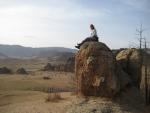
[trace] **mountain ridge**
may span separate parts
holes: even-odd
[[[40,47],[36,48],[30,47],[26,47],[18,45],[8,45],[0,44],[0,53],[1,53],[11,58],[30,58],[35,57],[44,56],[43,53],[48,54],[46,55],[50,54],[48,55],[53,56],[54,53],[57,57],[58,52],[59,54],[62,53],[74,53],[78,50],[69,48],[61,47]],[[48,57],[50,56],[45,56]]]
[[[6,54],[0,53],[0,59],[5,59],[9,57],[5,55]]]

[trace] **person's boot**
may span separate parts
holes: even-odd
[[[76,46],[75,47],[75,48],[80,49],[80,46],[78,45]]]

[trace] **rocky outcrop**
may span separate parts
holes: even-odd
[[[11,70],[6,67],[2,67],[1,69],[0,67],[0,74],[11,74],[13,72]]]
[[[119,72],[117,67],[117,63],[115,58],[112,52],[104,43],[98,42],[87,42],[83,44],[80,49],[76,55],[75,60],[75,72],[77,80],[77,85],[78,95],[84,95],[86,96],[91,95],[100,96],[113,97],[120,89],[119,76]]]
[[[70,104],[72,105],[68,106],[67,113],[83,113],[81,112],[88,113],[113,113],[111,112],[118,113],[143,113],[144,111],[144,102],[140,92],[135,83],[135,81],[139,81],[139,75],[136,73],[140,73],[141,67],[141,57],[138,50],[134,49],[130,49],[128,50],[124,49],[120,51],[115,53],[117,56],[117,58],[114,54],[104,43],[98,42],[87,42],[82,45],[80,49],[77,53],[75,57],[75,71],[77,82],[77,92],[78,96],[83,97],[81,96],[86,96],[86,98],[76,98],[79,100],[75,100]],[[108,97],[112,97],[114,98],[109,99]],[[94,96],[101,96],[99,97],[92,97]],[[107,97],[107,98],[100,98],[102,97]]]
[[[132,81],[132,84],[138,88],[140,87],[141,77],[141,72],[142,62],[142,58],[139,50],[135,49],[127,49],[123,50],[117,54],[116,58],[118,62],[121,66],[124,71],[129,75]]]
[[[26,70],[24,68],[20,68],[18,69],[17,69],[16,73],[19,74],[28,74]]]
[[[68,72],[74,72],[75,70],[75,57],[72,57],[68,58],[68,59],[65,64],[65,71]]]
[[[90,96],[94,95],[99,96],[109,97],[113,97],[117,94],[121,93],[121,91],[126,91],[130,89],[128,88],[134,87],[138,89],[140,84],[141,76],[141,67],[142,63],[141,62],[142,60],[140,52],[136,49],[125,49],[118,53],[116,57],[115,56],[111,50],[103,43],[99,42],[87,42],[83,44],[78,52],[75,57],[75,72],[77,80],[77,89],[78,95]]]
[[[70,72],[74,72],[75,64],[75,57],[72,57],[68,58],[66,62],[63,64],[58,64],[56,65],[49,63],[46,64],[48,65],[44,66],[45,67],[41,70],[45,71],[59,71]]]

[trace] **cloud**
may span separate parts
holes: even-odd
[[[49,18],[58,20],[59,19],[79,19],[87,17],[87,18],[92,17],[92,18],[96,17],[103,16],[108,13],[108,10],[107,10],[100,8],[99,9],[91,7],[85,7],[82,3],[82,6],[79,1],[80,0],[62,0],[61,2],[58,0],[45,0],[43,3],[43,0],[26,0],[26,3],[25,0],[7,0],[3,1],[0,1],[0,6],[4,6],[0,8],[2,10],[9,10],[9,12],[4,12],[9,14],[10,13],[17,12],[21,11],[20,12],[24,13],[24,11],[28,11],[28,12],[32,17],[31,12],[34,16],[35,14],[39,15],[49,17]],[[10,7],[7,7],[8,6]]]
[[[50,4],[45,6],[41,5],[41,6],[31,4],[29,5],[23,3],[18,2],[18,0],[13,0],[16,1],[17,1],[18,4],[14,4],[11,6],[7,7],[8,3],[9,5],[13,2],[9,0],[6,0],[6,2],[0,2],[1,6],[3,3],[3,7],[0,7],[0,21],[1,27],[0,25],[0,30],[4,32],[10,32],[8,33],[14,32],[25,33],[33,34],[29,31],[35,32],[35,30],[42,31],[50,28],[52,28],[48,26],[53,26],[53,28],[63,27],[64,24],[69,24],[74,21],[84,21],[91,18],[102,18],[106,16],[108,12],[108,11],[102,9],[97,10],[97,9],[82,7],[79,5],[73,2],[65,2],[69,0],[65,0],[61,5],[58,1],[56,2],[48,3]],[[25,32],[28,31],[30,32]]]
[[[147,10],[144,7],[146,3],[138,0],[133,0],[134,2],[131,2],[132,0],[110,0],[112,2],[108,2],[109,0],[96,0],[92,1],[88,0],[0,0],[0,37],[1,43],[5,44],[19,44],[27,46],[64,46],[73,47],[76,42],[80,41],[85,37],[89,35],[88,28],[91,23],[95,24],[98,31],[101,30],[105,30],[105,36],[104,40],[107,42],[110,41],[110,44],[113,43],[112,45],[117,45],[116,42],[118,41],[113,41],[117,36],[126,39],[121,28],[124,28],[125,26],[129,27],[128,23],[130,22],[131,27],[138,18],[137,18],[136,14],[132,15],[138,8],[138,11],[142,9],[143,11]],[[111,41],[109,37],[114,37]],[[131,11],[131,7],[132,8],[136,9]],[[139,2],[135,4],[136,1]],[[113,30],[116,29],[116,32]],[[120,35],[117,33],[120,32]]]
[[[75,37],[81,37],[75,32],[80,31],[82,35],[82,30],[80,30],[83,24],[85,24],[88,20],[92,20],[96,18],[102,18],[107,15],[108,11],[101,9],[90,8],[82,6],[77,2],[70,2],[70,0],[64,0],[60,4],[60,1],[56,0],[46,0],[43,2],[42,0],[32,1],[27,0],[25,3],[25,0],[6,0],[4,1],[0,1],[0,33],[0,37],[1,43],[14,44],[20,44],[30,46],[37,46],[37,43],[39,46],[58,45],[56,44],[65,46],[68,41],[69,41],[68,46],[72,46],[75,41]],[[80,23],[80,28],[76,25],[79,25]],[[61,36],[61,40],[59,39]]]

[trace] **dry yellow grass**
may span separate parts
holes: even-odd
[[[64,61],[57,61],[50,59],[46,58],[48,59],[44,58],[36,58],[32,59],[0,59],[0,67],[4,67],[5,66],[13,70],[14,71],[16,71],[18,68],[23,67],[28,71],[34,71],[41,70],[48,62],[54,64],[64,63]]]
[[[36,72],[32,75],[0,75],[0,113],[61,113],[67,104],[71,102],[68,99],[70,94],[66,93],[62,93],[61,96],[63,99],[57,103],[50,103],[52,102],[46,103],[45,101],[46,96],[47,98],[47,93],[43,91],[46,91],[44,90],[50,87],[53,88],[59,88],[66,89],[70,87],[70,83],[72,80],[72,76],[74,76],[75,75],[71,73],[57,72],[42,72],[38,71],[40,72]],[[47,76],[51,78],[52,79],[44,80],[43,77],[45,76]]]
[[[48,94],[45,101],[48,102],[57,102],[63,99],[64,98],[62,98],[60,93],[48,93]]]
[[[33,72],[29,75],[19,75],[15,74],[11,75],[0,75],[0,113],[66,113],[66,106],[71,105],[72,105],[72,101],[76,101],[75,95],[71,93],[61,93],[61,96],[63,99],[57,102],[45,102],[45,98],[47,98],[47,93],[43,91],[46,91],[44,90],[50,87],[51,88],[58,88],[67,89],[72,88],[74,87],[73,78],[74,74],[70,73],[60,72],[47,72],[37,71]],[[36,70],[40,69],[43,65],[45,65],[44,61],[37,61],[39,62],[34,61],[28,61],[30,62],[22,61],[17,61],[15,60],[10,62],[8,61],[0,61],[0,66],[4,66],[5,64],[8,68],[10,65],[10,68],[14,69],[21,66],[26,68],[29,70]],[[43,77],[46,77],[44,76],[51,78],[51,79],[44,80]],[[147,106],[147,110],[149,113],[149,109]],[[33,64],[31,65],[27,65],[31,63],[32,62]],[[94,106],[94,103],[90,104]]]
[[[0,90],[32,90],[36,89],[52,87],[61,88],[65,88],[69,87],[70,83],[72,79],[72,76],[75,75],[71,73],[57,72],[37,72],[35,73],[33,74],[35,75],[0,75]],[[43,77],[45,76],[47,76],[51,78],[52,79],[44,80]]]
[[[58,102],[45,102],[45,97],[48,95],[45,93],[32,91],[26,92],[28,91],[23,91],[17,92],[15,90],[13,94],[16,96],[10,95],[10,97],[5,97],[5,103],[1,104],[0,107],[0,113],[65,113],[65,106],[71,104],[70,98],[72,98],[69,93],[62,93],[63,100],[62,100]],[[7,100],[7,104],[6,102]]]

